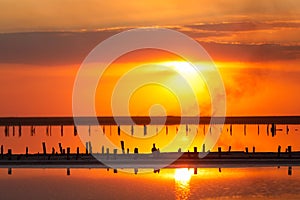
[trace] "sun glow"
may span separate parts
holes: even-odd
[[[174,178],[176,182],[184,183],[188,183],[190,180],[192,176],[193,172],[193,170],[192,169],[182,168],[177,168],[179,169],[175,169]]]

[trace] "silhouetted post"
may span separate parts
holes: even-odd
[[[229,146],[228,152],[231,152],[231,146]]]
[[[113,173],[117,173],[117,169],[113,169]]]
[[[260,133],[260,126],[258,124],[258,136]]]
[[[286,132],[287,136],[289,132],[289,128],[287,124],[286,126]]]
[[[279,144],[278,149],[278,154],[277,156],[279,159],[281,151],[281,146]]]
[[[205,144],[203,144],[202,147],[202,152],[203,152],[207,151],[205,149]]]
[[[105,152],[103,144],[102,147],[102,154],[106,153]]]
[[[12,153],[12,149],[8,149],[8,160],[11,160]]]
[[[255,153],[255,146],[253,146],[253,153]]]
[[[291,176],[292,174],[292,166],[289,166],[288,169],[288,175]]]
[[[188,135],[188,129],[189,131],[188,125],[187,123],[186,126],[186,135]]]
[[[166,126],[166,135],[168,135],[168,126]]]
[[[219,173],[223,172],[222,171],[221,167],[220,169],[219,167]]]
[[[86,154],[90,153],[89,152],[89,142],[86,142]]]
[[[122,153],[125,154],[125,150],[124,141],[121,141],[121,143]]]
[[[121,130],[120,126],[118,126],[118,134],[120,137]]]
[[[63,151],[61,143],[59,143],[59,145],[60,153],[63,154]]]
[[[67,176],[70,176],[70,168],[67,168]]]
[[[134,127],[135,126],[131,125],[131,135],[134,135]]]
[[[129,148],[127,148],[127,154],[129,154]]]
[[[92,146],[91,142],[89,140],[89,153],[92,154],[93,153]]]
[[[12,168],[8,168],[8,175],[12,175]]]
[[[292,146],[288,146],[288,152],[290,158],[292,155]]]
[[[276,125],[273,123],[271,127],[272,138],[273,137],[276,135]]]
[[[21,137],[22,133],[22,128],[20,124],[19,126],[19,137]]]
[[[3,145],[1,145],[1,146],[1,156],[3,159],[4,149]]]
[[[194,147],[194,153],[197,153],[197,147]]]
[[[245,148],[246,154],[248,154],[248,147]]]
[[[197,175],[197,168],[194,168],[194,175]]]
[[[114,151],[114,159],[116,159],[117,155],[117,149],[114,149],[113,153]]]
[[[103,134],[105,134],[105,128],[104,124],[102,128]]]
[[[13,136],[15,136],[15,126],[13,126]]]
[[[77,136],[78,133],[77,128],[74,124],[74,136]]]
[[[246,137],[246,124],[244,124],[244,134]]]
[[[230,134],[232,137],[232,123],[230,126]]]
[[[91,126],[89,124],[88,131],[89,136],[91,136]],[[104,134],[104,133],[103,132],[103,134]]]
[[[107,159],[109,159],[109,148],[106,149]]]
[[[220,158],[222,153],[221,148],[222,147],[218,147],[218,151],[219,157]]]
[[[148,126],[144,125],[144,136],[148,135],[147,134],[147,127]]]
[[[76,155],[76,159],[78,159],[80,154],[79,147],[77,147],[76,152],[77,150]]]
[[[137,174],[138,172],[138,168],[134,168],[134,174]]]
[[[267,124],[267,136],[269,136],[269,124]]]
[[[56,154],[55,153],[55,149],[56,148],[52,147],[52,155]]]
[[[67,147],[67,160],[71,159],[70,158],[70,147]]]
[[[61,135],[62,137],[64,133],[63,130],[63,125],[61,125]]]
[[[46,136],[49,136],[49,126],[46,126]]]
[[[138,148],[134,148],[134,155],[135,153],[134,159],[137,159],[138,153]]]
[[[5,126],[4,133],[5,131],[5,135],[7,138],[8,134],[8,129],[9,131],[8,126]]]

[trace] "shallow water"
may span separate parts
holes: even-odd
[[[287,167],[272,167],[270,168],[225,168],[220,170],[215,168],[205,169],[197,169],[197,175],[194,174],[194,169],[163,169],[158,173],[141,173],[140,169],[138,174],[119,172],[114,174],[112,170],[100,169],[71,169],[71,175],[67,177],[66,169],[12,169],[12,175],[7,175],[7,169],[0,169],[0,187],[1,199],[107,199],[217,199],[300,199],[300,167],[293,167],[292,171],[292,175],[288,175],[288,171]]]

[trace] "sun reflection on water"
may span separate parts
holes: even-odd
[[[174,177],[175,183],[175,191],[176,199],[184,200],[189,198],[190,194],[190,182],[193,172],[193,170],[192,169],[182,168],[177,168],[179,169],[175,169]]]

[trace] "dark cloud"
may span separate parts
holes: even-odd
[[[12,33],[0,34],[0,63],[26,64],[43,65],[53,65],[76,64],[80,64],[89,52],[99,43],[105,39],[121,31],[121,29],[115,30],[108,30],[89,32],[43,32],[21,33]],[[200,42],[214,60],[221,61],[236,61],[255,62],[264,61],[287,60],[298,59],[300,56],[300,46],[284,46],[277,44],[231,44],[207,42]],[[202,36],[206,37],[207,35]]]
[[[85,57],[98,43],[111,36],[119,32],[118,30],[114,31],[85,32],[43,32],[21,33],[14,33],[0,34],[0,63],[19,63],[26,64],[49,65],[70,64],[81,63]]]
[[[267,30],[281,28],[299,28],[300,24],[300,23],[294,22],[263,22],[265,23],[259,22],[237,22],[235,23],[220,23],[200,24],[187,25],[183,27],[185,27],[193,29],[194,31],[198,30],[211,31],[218,31],[216,32],[222,31],[227,32],[244,31],[263,30]]]
[[[253,45],[249,44],[224,44],[216,43],[210,42],[212,43],[201,42],[202,46],[206,49],[213,59],[220,61],[229,61],[252,62],[260,62],[271,61],[290,60],[299,59],[300,53],[300,46],[284,46],[276,44],[259,44],[261,45],[255,44]]]

